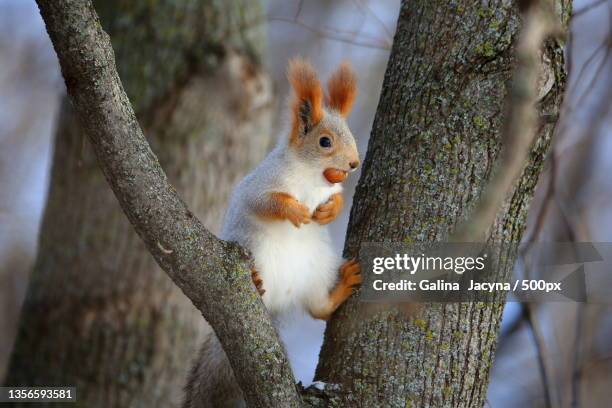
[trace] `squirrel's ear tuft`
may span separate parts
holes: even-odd
[[[291,137],[291,142],[296,142],[301,134],[307,133],[312,127],[319,123],[323,116],[323,92],[321,84],[313,67],[306,61],[300,58],[290,60],[288,68],[287,75],[294,92],[294,98],[292,108],[293,117],[292,119],[293,123]]]
[[[342,116],[347,117],[351,110],[357,94],[357,83],[356,76],[349,62],[346,61],[341,63],[334,73],[333,73],[328,82],[328,87],[329,95],[326,102],[329,107],[339,112]]]

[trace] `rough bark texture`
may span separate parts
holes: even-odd
[[[237,363],[236,370],[253,383],[242,385],[254,406],[280,406],[295,401],[291,374],[275,333],[252,286],[240,251],[217,240],[197,220],[196,215],[214,232],[218,229],[229,192],[235,181],[262,158],[270,142],[271,91],[259,64],[261,37],[261,13],[259,1],[100,1],[96,3],[105,28],[111,33],[119,71],[151,145],[168,175],[168,181],[141,131],[116,74],[110,43],[88,1],[52,1],[38,2],[58,56],[76,114],[66,108],[57,135],[50,193],[41,234],[40,251],[32,278],[7,383],[27,385],[77,385],[79,403],[89,407],[128,406],[132,407],[175,406],[180,402],[185,377],[198,348],[204,323],[196,308],[156,264],[156,259],[211,323]],[[119,197],[122,207],[154,255],[150,254],[119,207],[107,180]],[[174,189],[178,191],[194,213],[186,208]],[[263,374],[262,365],[272,372]],[[78,115],[84,130],[76,123]]]
[[[490,177],[502,145],[501,138],[506,87],[515,65],[513,47],[520,25],[519,13],[512,1],[487,2],[407,0],[402,2],[397,29],[361,179],[355,195],[345,250],[347,256],[356,256],[363,242],[405,242],[444,241],[472,210]],[[343,306],[328,325],[316,377],[320,380],[341,385],[341,398],[346,406],[441,407],[479,407],[484,405],[490,366],[492,362],[504,299],[496,303],[424,304],[412,318],[397,308],[372,309],[359,302],[358,295]],[[517,243],[525,227],[525,216],[550,140],[554,124],[543,120],[526,166],[504,204],[488,234],[488,241],[498,243]],[[555,116],[558,111],[565,82],[562,45],[549,40],[543,49],[539,86],[539,114]],[[558,0],[556,10],[565,24],[569,15],[569,1]]]

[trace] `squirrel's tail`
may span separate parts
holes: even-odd
[[[185,388],[185,397],[183,408],[239,408],[246,407],[242,392],[236,381],[228,359],[216,335],[211,330],[204,342],[189,374]]]

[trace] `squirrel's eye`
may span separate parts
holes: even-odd
[[[319,139],[319,143],[321,147],[328,148],[330,148],[332,145],[331,139],[328,137],[324,136]]]

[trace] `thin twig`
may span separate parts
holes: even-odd
[[[298,3],[298,4],[294,18],[294,20],[298,20],[302,10],[303,6],[304,0],[300,0]]]
[[[360,41],[356,39],[355,35],[351,33],[346,33],[353,38],[350,38],[343,36],[340,31],[332,31],[328,30],[326,31],[320,28],[309,25],[299,20],[278,16],[268,16],[268,20],[272,22],[278,22],[294,24],[300,27],[317,34],[321,37],[324,38],[349,44],[369,48],[386,50],[390,50],[391,46],[385,42],[381,41],[372,42]]]
[[[365,1],[361,0],[354,0],[355,3],[367,14],[371,15],[378,24],[383,30],[387,36],[388,42],[392,42],[393,38],[393,34],[392,30],[388,28],[384,22],[371,8]]]
[[[535,1],[525,12],[524,25],[516,48],[517,66],[509,93],[509,98],[503,133],[504,147],[500,161],[474,212],[458,229],[451,239],[460,242],[479,242],[483,240],[488,229],[492,226],[498,211],[515,181],[520,175],[527,161],[529,152],[537,133],[537,116],[536,112],[538,68],[540,63],[540,47],[546,38],[557,31],[557,26],[551,10],[539,1]]]
[[[214,329],[232,365],[234,373],[250,407],[299,407],[301,400],[295,388],[292,372],[271,320],[250,279],[249,263],[245,251],[237,245],[222,241],[209,232],[187,207],[171,185],[145,137],[119,78],[109,37],[102,27],[91,0],[37,0],[38,5],[59,61],[70,99],[85,133],[88,137],[104,174],[127,217],[157,262],[201,312]]]
[[[543,349],[545,342],[540,333],[536,328],[536,324],[537,318],[533,310],[533,306],[527,303],[523,303],[524,317],[529,327],[529,332],[531,333],[535,348],[536,348],[536,353],[538,365],[542,382],[545,404],[545,408],[552,408],[552,401],[549,388],[549,381],[544,358],[545,353]]]
[[[609,0],[597,0],[592,3],[585,6],[580,9],[576,10],[572,13],[572,18],[574,18],[578,17],[607,2]]]
[[[571,404],[572,408],[579,408],[580,388],[580,381],[582,373],[582,355],[581,350],[583,331],[585,307],[584,303],[578,303],[577,306],[575,326],[574,349],[574,355],[571,386],[572,392],[572,400]]]

